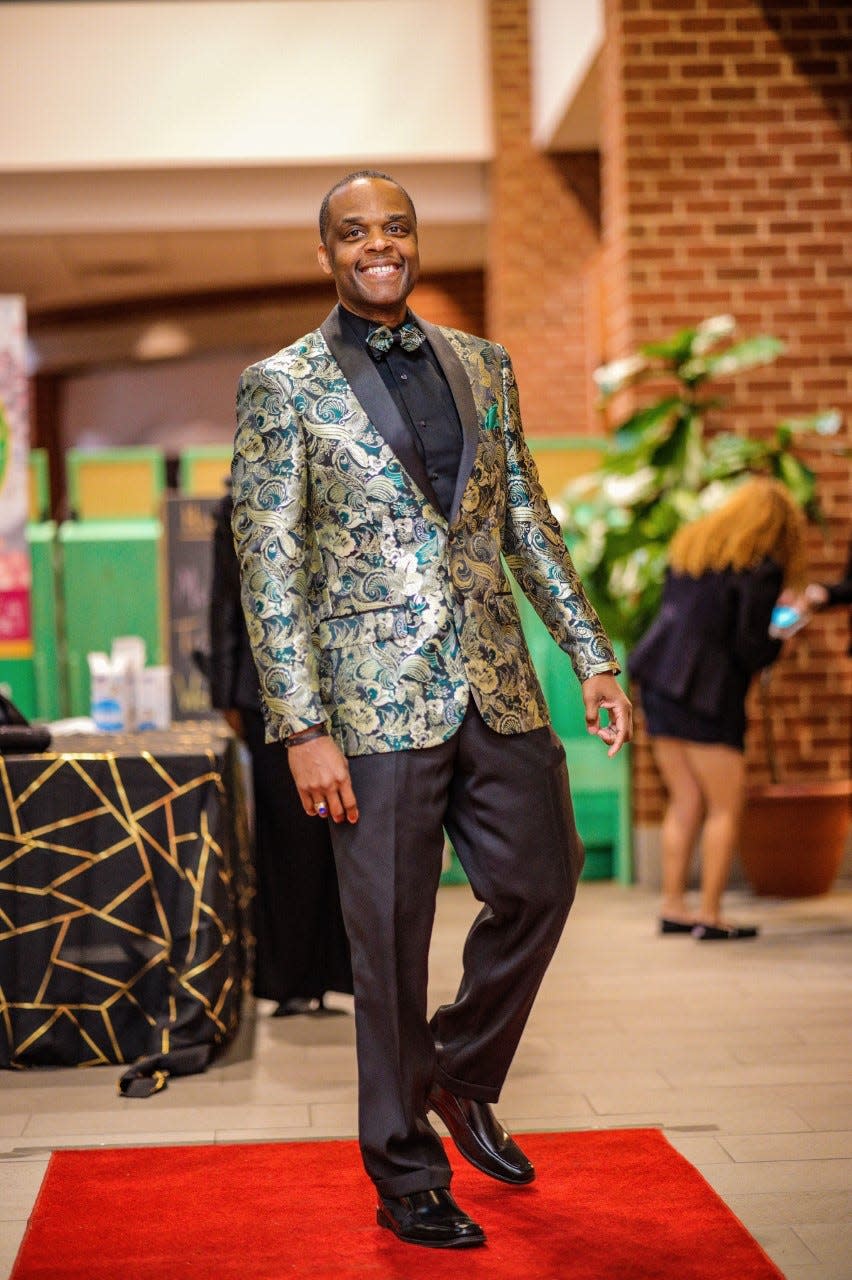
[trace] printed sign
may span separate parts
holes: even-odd
[[[169,612],[169,658],[172,670],[172,712],[174,720],[218,717],[219,713],[211,709],[208,683],[198,664],[196,655],[209,653],[209,606],[212,572],[214,514],[218,499],[168,495],[164,505],[167,558]]]

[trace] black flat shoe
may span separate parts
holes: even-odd
[[[535,1177],[534,1167],[494,1115],[489,1104],[454,1095],[435,1083],[428,1098],[427,1108],[435,1112],[445,1124],[460,1154],[481,1172],[498,1180],[517,1185],[523,1185],[533,1181]]]
[[[271,1016],[275,1018],[296,1016],[308,1014],[315,1014],[323,1008],[321,998],[292,997],[280,1003]]]
[[[662,934],[691,934],[695,927],[695,922],[679,920],[664,917],[659,918],[659,932]]]
[[[692,937],[700,941],[741,940],[756,938],[760,932],[757,926],[718,926],[710,924],[697,923],[692,929]]]
[[[460,1209],[446,1187],[414,1192],[402,1197],[381,1197],[377,1210],[377,1224],[390,1230],[402,1241],[427,1247],[444,1248],[474,1247],[485,1244],[486,1237],[482,1228]]]

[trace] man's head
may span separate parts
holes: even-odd
[[[321,204],[319,262],[323,272],[333,277],[340,302],[354,313],[377,322],[396,326],[406,314],[406,301],[419,276],[416,214],[411,199],[402,187],[387,175],[373,170],[363,170],[346,176],[329,191]]]

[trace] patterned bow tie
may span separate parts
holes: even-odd
[[[414,323],[408,322],[396,330],[392,330],[387,326],[381,326],[370,333],[366,342],[375,353],[385,354],[390,350],[394,343],[399,343],[404,350],[410,352],[416,351],[425,339],[425,335]]]

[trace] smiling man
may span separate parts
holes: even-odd
[[[419,274],[416,214],[408,194],[387,174],[361,170],[336,183],[321,204],[319,265],[334,280],[339,302],[320,328],[244,372],[239,389],[234,464],[234,536],[241,564],[243,602],[263,695],[267,738],[287,743],[289,765],[306,812],[330,821],[354,973],[359,1091],[359,1137],[364,1164],[378,1191],[377,1222],[407,1243],[447,1248],[482,1245],[486,1236],[450,1195],[451,1168],[429,1113],[443,1119],[460,1153],[481,1172],[512,1186],[532,1182],[535,1170],[492,1112],[574,897],[583,857],[573,820],[565,760],[527,652],[504,560],[575,668],[589,728],[614,755],[631,735],[631,707],[617,682],[613,650],[582,589],[524,441],[513,368],[503,347],[458,331],[434,326],[411,313],[406,302]],[[482,908],[465,942],[463,977],[456,998],[427,1018],[428,953],[446,828]]]

